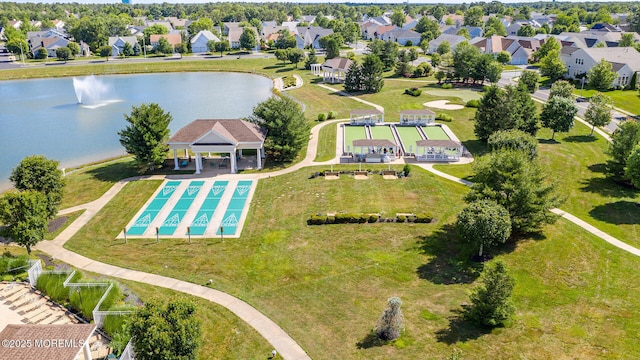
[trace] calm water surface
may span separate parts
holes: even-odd
[[[97,80],[105,89],[93,103],[84,105],[78,104],[72,78],[8,81],[0,82],[0,191],[10,187],[8,180],[11,171],[26,155],[43,154],[49,158],[59,160],[62,167],[71,167],[125,154],[116,133],[127,125],[123,114],[130,114],[132,106],[153,102],[157,103],[166,111],[170,112],[173,118],[170,128],[172,134],[191,121],[203,118],[240,118],[250,115],[254,106],[271,96],[272,81],[261,76],[236,73],[168,73],[162,74],[97,76]]]

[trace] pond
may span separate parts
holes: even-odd
[[[132,107],[145,103],[158,103],[162,109],[171,113],[173,120],[170,125],[171,135],[194,119],[228,119],[245,117],[251,114],[253,107],[271,96],[272,81],[264,77],[250,74],[205,72],[201,73],[177,73],[99,76],[89,77],[28,80],[0,82],[0,162],[0,190],[6,190],[10,185],[8,178],[12,169],[26,156],[40,154],[59,161],[61,167],[66,168],[124,155],[125,151],[120,144],[117,132],[127,125],[123,115],[131,112]]]

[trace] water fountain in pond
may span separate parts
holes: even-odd
[[[120,100],[109,100],[107,99],[110,92],[110,87],[100,79],[92,75],[82,78],[73,78],[73,83],[78,103],[87,108],[95,108],[107,105],[114,102],[118,102]]]

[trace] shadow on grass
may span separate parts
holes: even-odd
[[[590,211],[590,215],[594,218],[598,220],[617,225],[628,224],[633,225],[640,224],[640,208],[638,203],[630,201],[618,201],[615,202],[597,206]]]
[[[554,139],[538,139],[538,142],[541,144],[548,144],[553,145],[560,144],[560,142]]]
[[[428,263],[419,266],[416,272],[420,278],[430,281],[435,284],[442,284],[446,285],[457,284],[467,284],[471,283],[478,278],[483,267],[482,263],[476,263],[469,260],[471,253],[468,249],[464,249],[459,243],[454,225],[452,224],[447,224],[430,235],[421,238],[420,246],[423,252],[433,256]]]
[[[278,69],[282,68],[286,66],[286,64],[281,64],[277,65],[272,65],[263,67],[263,69],[267,70],[270,69]]]
[[[475,157],[483,155],[489,152],[486,142],[485,142],[481,140],[467,140],[462,142],[463,144],[474,156]]]
[[[282,68],[275,71],[277,73],[288,72],[296,70],[297,69],[293,67],[290,67],[286,68]]]
[[[587,135],[577,135],[573,136],[568,136],[563,139],[563,141],[574,143],[583,143],[594,142],[598,140],[595,136]]]
[[[310,83],[313,84],[318,84],[323,83],[323,78],[317,77],[318,78],[314,78],[310,80]]]
[[[594,164],[590,165],[586,168],[592,172],[597,173],[606,173],[606,164],[602,163],[598,164]]]
[[[635,197],[636,193],[633,189],[617,183],[610,179],[605,177],[594,177],[581,181],[582,187],[580,188],[582,191],[596,193],[608,197],[615,197],[619,198],[626,197]]]
[[[484,335],[491,333],[491,328],[481,327],[464,319],[462,310],[455,310],[454,315],[449,318],[449,327],[436,331],[436,338],[438,342],[442,342],[451,345],[460,342],[465,342],[469,340],[474,340]]]
[[[370,348],[383,346],[387,344],[388,342],[383,340],[378,337],[376,333],[372,329],[363,339],[356,343],[356,347],[359,349],[368,349]]]
[[[86,172],[98,180],[108,182],[116,182],[119,180],[124,179],[129,177],[141,175],[141,173],[138,168],[134,161],[125,161],[121,162],[118,162],[104,166],[99,166]]]

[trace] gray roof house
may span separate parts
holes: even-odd
[[[322,37],[330,35],[334,33],[332,29],[326,29],[319,27],[313,26],[308,27],[297,27],[297,34],[295,35],[297,43],[297,47],[303,49],[307,47],[312,47],[316,49],[322,48],[321,47],[318,41]]]
[[[137,40],[138,40],[136,36],[118,36],[116,37],[109,37],[108,41],[108,45],[112,48],[112,56],[119,56],[122,52],[124,46],[127,42],[133,48],[137,44]]]
[[[465,37],[456,35],[445,34],[441,34],[439,37],[429,42],[429,53],[433,53],[437,52],[437,49],[442,42],[447,41],[451,45],[451,49],[454,50],[458,43],[468,40]]]
[[[401,45],[405,46],[410,40],[413,46],[420,44],[421,34],[412,30],[395,29],[395,30],[388,31],[382,34],[382,40],[396,42]]]
[[[573,79],[587,73],[596,64],[603,59],[612,64],[612,69],[618,75],[611,85],[612,87],[619,86],[625,86],[629,84],[634,73],[640,72],[640,53],[632,47],[600,48],[578,48],[564,47],[561,51],[561,57],[567,68],[567,77]]]
[[[209,30],[202,30],[193,37],[191,41],[191,48],[193,53],[204,53],[209,51],[207,44],[210,41],[218,42],[221,40]]]
[[[241,47],[240,38],[245,28],[238,27],[234,29],[232,26],[229,30],[228,40],[232,49],[240,49]],[[252,50],[259,50],[260,46],[260,37],[255,27],[248,27],[253,30],[255,34],[257,42],[256,47]]]

